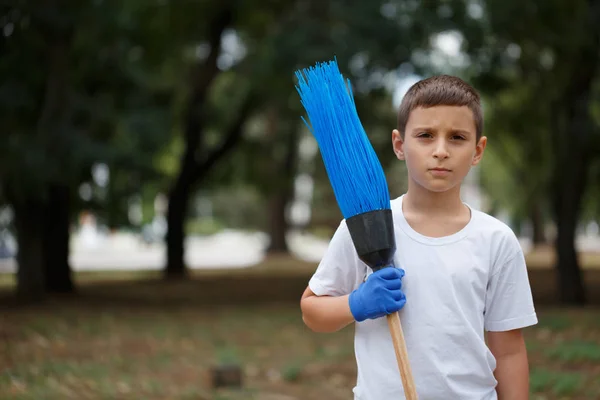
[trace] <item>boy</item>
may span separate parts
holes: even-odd
[[[395,268],[385,268],[374,273],[358,259],[344,221],[340,225],[301,299],[304,324],[316,332],[335,332],[355,322],[355,351],[358,370],[357,383],[353,390],[355,400],[387,400],[404,398],[401,380],[385,315],[399,310],[413,375],[420,400],[454,400],[527,399],[529,387],[528,359],[521,329],[537,323],[523,252],[513,231],[500,221],[463,203],[460,197],[460,185],[470,169],[481,161],[487,141],[482,135],[483,120],[479,94],[460,78],[443,75],[425,79],[412,86],[403,99],[398,116],[398,129],[392,132],[393,149],[398,159],[405,161],[408,173],[408,191],[391,202],[396,240]]]

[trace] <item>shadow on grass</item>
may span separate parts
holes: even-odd
[[[57,295],[50,296],[47,303],[58,301],[73,301],[82,306],[94,307],[98,306],[103,307],[121,306],[128,307],[166,308],[184,306],[210,307],[220,305],[285,303],[298,302],[308,282],[302,279],[292,279],[284,277],[264,277],[250,276],[248,277],[214,277],[194,278],[178,281],[165,281],[158,279],[151,280],[121,281],[98,283],[90,283],[78,285],[77,292],[73,294]],[[11,307],[27,307],[18,302],[10,293],[6,292],[0,298],[0,302]]]
[[[288,256],[270,256],[261,264],[249,268],[235,269],[223,269],[191,270],[189,279],[179,280],[163,280],[160,271],[128,271],[80,272],[74,273],[78,292],[70,295],[54,296],[50,299],[71,299],[91,307],[109,305],[121,305],[129,307],[174,307],[184,305],[192,305],[202,307],[210,307],[218,305],[247,304],[292,303],[298,302],[312,274],[316,268],[316,263],[305,262]],[[529,277],[536,305],[557,305],[559,301],[556,270],[548,268],[530,268]],[[590,305],[600,305],[600,268],[583,270],[585,283]],[[13,285],[0,286],[0,305],[19,306],[11,293]]]

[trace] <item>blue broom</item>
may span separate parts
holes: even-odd
[[[392,267],[396,248],[389,192],[383,169],[361,123],[355,105],[350,82],[345,80],[339,70],[336,59],[295,72],[298,82],[296,87],[311,124],[301,117],[316,139],[331,184],[339,207],[345,219],[358,257],[374,271],[387,267]],[[398,313],[391,313],[387,317],[405,394],[408,400],[416,400],[417,396]]]

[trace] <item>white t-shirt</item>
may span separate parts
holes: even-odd
[[[482,212],[471,209],[471,219],[463,229],[452,235],[439,238],[425,237],[411,228],[402,214],[402,196],[391,201],[397,250],[394,258],[396,266],[404,269],[403,288],[407,301],[400,314],[411,367],[420,400],[458,399],[463,400],[486,400],[497,399],[495,388],[497,384],[493,374],[497,362],[485,343],[484,331],[503,331],[526,327],[537,323],[523,252],[515,235],[507,225]],[[404,399],[400,376],[386,318],[355,323],[355,352],[358,370],[357,383],[353,390],[356,400]],[[310,289],[317,295],[338,296],[348,294],[357,288],[372,271],[357,256],[346,225],[343,220],[330,242],[328,249],[309,283]]]

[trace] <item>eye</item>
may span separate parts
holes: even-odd
[[[453,135],[451,139],[454,140],[466,140],[466,138],[464,136],[460,135]]]
[[[428,132],[422,132],[417,135],[418,138],[430,138],[433,136]]]

